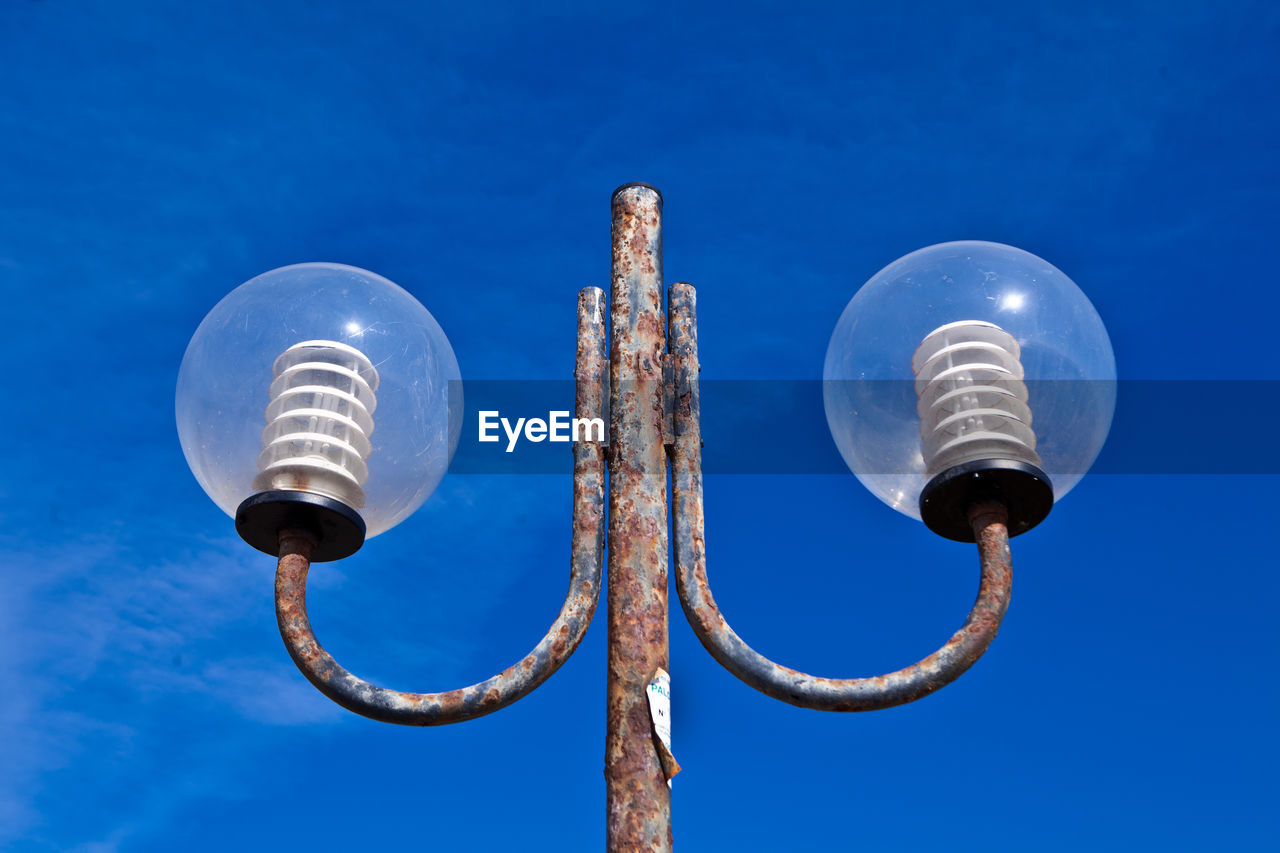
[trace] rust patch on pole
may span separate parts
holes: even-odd
[[[691,285],[679,283],[672,286],[670,335],[675,384],[674,399],[675,440],[672,455],[672,484],[677,588],[684,612],[700,641],[718,662],[747,684],[775,698],[802,707],[830,711],[870,711],[914,701],[950,683],[972,666],[994,640],[1012,591],[1006,508],[991,503],[974,506],[969,516],[978,544],[982,572],[977,600],[964,624],[941,649],[914,665],[884,675],[861,678],[821,678],[782,666],[753,650],[731,629],[712,597],[706,566],[701,463],[699,372],[696,326],[696,295]]]
[[[608,666],[605,768],[607,796],[607,849],[611,851],[667,851],[671,850],[670,791],[655,744],[646,689],[657,668],[669,670],[667,606],[668,602],[666,456],[663,442],[665,325],[662,304],[661,195],[648,185],[630,184],[616,190],[612,199],[612,221],[608,561]]]
[[[604,507],[604,452],[599,443],[580,441],[574,444],[573,531],[569,589],[558,617],[535,648],[516,664],[489,679],[467,687],[439,693],[407,693],[376,686],[348,672],[320,645],[311,628],[306,609],[306,582],[316,538],[309,531],[281,530],[275,595],[278,626],[288,651],[303,674],[323,694],[346,709],[380,721],[406,725],[429,726],[459,722],[492,713],[525,696],[552,675],[577,648],[595,612],[601,586]],[[601,417],[602,383],[606,367],[603,291],[589,287],[579,294],[575,416],[586,418]]]

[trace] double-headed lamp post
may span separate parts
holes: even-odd
[[[573,653],[591,621],[601,589],[603,553],[608,552],[607,849],[615,851],[671,849],[670,779],[679,769],[668,747],[668,552],[674,553],[678,597],[697,636],[715,659],[750,686],[790,704],[826,711],[867,711],[914,701],[951,682],[971,666],[993,641],[1010,598],[1011,572],[1008,538],[1033,528],[1088,469],[1105,440],[1114,407],[1115,364],[1105,328],[1086,296],[1063,273],[1034,255],[1000,244],[956,241],[919,250],[887,266],[856,293],[835,327],[824,366],[824,401],[831,432],[847,464],[874,494],[946,538],[977,543],[982,573],[977,600],[963,626],[935,654],[896,672],[868,678],[826,679],[783,667],[757,653],[730,628],[710,593],[705,553],[695,290],[688,283],[673,284],[662,302],[661,194],[648,184],[621,186],[612,197],[611,297],[591,286],[578,294],[575,416],[609,419],[606,441],[575,440],[570,585],[560,615],[530,653],[505,671],[472,686],[438,693],[405,693],[373,685],[342,668],[314,638],[304,603],[310,563],[340,559],[410,515],[439,484],[458,442],[461,420],[460,374],[450,343],[428,311],[395,284],[366,271],[334,264],[301,264],[262,274],[226,296],[201,323],[184,357],[177,387],[177,421],[184,452],[199,482],[250,545],[277,558],[276,609],[281,634],[297,667],[322,693],[349,710],[385,722],[425,726],[458,722],[496,711],[538,687]],[[668,543],[668,470],[670,474],[674,543]]]

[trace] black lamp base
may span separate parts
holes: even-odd
[[[235,522],[237,532],[251,546],[272,556],[279,555],[279,531],[288,528],[307,530],[314,534],[317,539],[311,562],[333,561],[352,555],[361,548],[365,538],[366,526],[358,512],[340,501],[313,493],[293,490],[271,490],[252,495],[237,507]]]
[[[951,540],[965,542],[976,541],[967,515],[973,505],[986,501],[996,501],[1004,505],[1008,512],[1008,532],[1011,537],[1024,533],[1036,526],[1049,514],[1054,502],[1053,489],[1048,476],[1038,467],[1016,460],[995,459],[961,463],[933,477],[920,493],[920,509],[922,520],[935,533]]]

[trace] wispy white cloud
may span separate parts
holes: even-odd
[[[15,548],[2,570],[9,593],[0,603],[0,679],[17,687],[0,707],[0,740],[6,772],[0,775],[0,844],[66,845],[92,841],[84,850],[112,850],[156,829],[193,802],[218,796],[228,754],[250,760],[268,746],[281,727],[332,727],[354,719],[304,682],[280,643],[271,604],[274,562],[231,536],[183,540],[161,535],[146,539],[125,532],[103,533],[58,545]],[[343,563],[315,567],[310,586],[317,632],[341,660],[347,645],[366,645],[352,671],[409,690],[451,689],[475,669],[474,655],[513,582],[526,573],[566,568],[568,548],[547,567],[542,538],[510,535],[552,492],[569,496],[567,478],[529,478],[529,489],[513,490],[503,477],[454,477],[401,536]],[[93,811],[109,791],[111,812],[96,821],[107,830],[95,839],[69,837],[55,826],[60,808],[80,808],[94,824]],[[417,683],[399,685],[401,665],[411,667]],[[406,592],[385,603],[388,578]],[[485,559],[488,551],[504,554],[504,560]],[[549,623],[555,611],[534,616]]]
[[[165,721],[198,707],[222,724],[224,737],[237,717],[272,725],[334,723],[341,715],[307,694],[310,688],[291,676],[292,665],[276,645],[262,645],[260,652],[245,654],[245,633],[265,633],[273,627],[270,612],[271,564],[249,554],[237,540],[198,543],[180,560],[155,561],[125,542],[99,538],[42,550],[7,554],[4,580],[10,591],[0,611],[0,677],[15,688],[0,706],[0,742],[5,743],[5,773],[0,775],[0,842],[12,842],[39,832],[42,819],[38,805],[46,795],[70,793],[49,789],[68,765],[110,765],[101,779],[130,775],[129,765],[136,763],[141,773],[164,748]],[[93,788],[94,769],[84,766],[76,772],[80,785]]]

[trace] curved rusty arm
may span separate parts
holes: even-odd
[[[941,649],[916,664],[885,675],[863,678],[837,679],[817,677],[784,667],[757,653],[736,634],[719,611],[710,591],[704,551],[703,506],[695,291],[689,284],[673,284],[669,297],[669,338],[675,363],[674,444],[672,459],[677,587],[684,612],[701,642],[716,660],[745,683],[773,697],[798,706],[827,711],[869,711],[914,701],[950,683],[972,666],[993,641],[1008,605],[1011,588],[1011,568],[1005,507],[995,503],[976,505],[970,515],[978,545],[981,565],[981,581],[977,600],[964,624]]]
[[[306,582],[314,540],[309,532],[282,529],[275,589],[276,611],[281,635],[295,664],[312,684],[333,701],[351,711],[383,722],[424,726],[449,724],[483,716],[522,698],[551,676],[577,648],[594,614],[600,591],[604,524],[604,465],[602,444],[583,441],[574,444],[574,491],[572,552],[569,590],[559,615],[538,645],[517,664],[486,680],[465,688],[439,693],[407,693],[382,688],[361,679],[342,668],[316,640],[306,612]],[[577,417],[600,417],[606,360],[603,292],[597,288],[585,288],[578,298],[577,390],[575,408]]]

